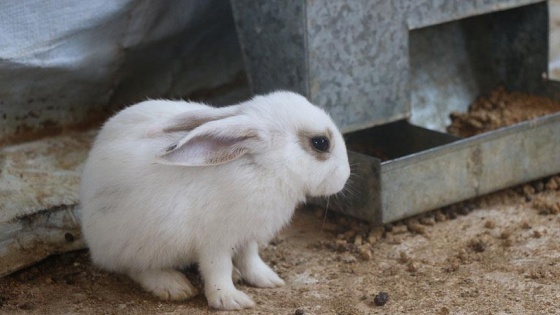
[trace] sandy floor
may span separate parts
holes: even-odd
[[[560,309],[560,217],[557,213],[560,205],[560,190],[548,179],[439,210],[379,229],[370,228],[366,223],[331,215],[323,224],[323,210],[309,209],[298,211],[291,225],[269,246],[261,251],[264,257],[288,283],[285,287],[274,289],[259,289],[240,284],[239,288],[250,294],[258,304],[254,309],[236,312],[242,314],[557,314]],[[92,314],[197,314],[219,313],[208,308],[202,295],[185,302],[162,302],[144,292],[127,278],[101,271],[90,265],[87,250],[51,258],[33,267],[0,280],[0,314],[58,314],[69,313]],[[374,296],[382,291],[388,293],[388,300],[384,306],[375,305]],[[187,275],[200,285],[196,270],[187,270]]]

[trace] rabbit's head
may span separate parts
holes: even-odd
[[[342,190],[350,174],[347,152],[343,137],[331,118],[321,109],[311,104],[303,96],[289,92],[277,92],[262,96],[258,96],[244,103],[226,108],[187,112],[183,117],[176,117],[163,129],[168,132],[189,131],[182,139],[164,148],[157,158],[158,163],[196,167],[203,167],[229,163],[240,160],[244,161],[235,165],[253,166],[253,170],[263,169],[268,174],[272,174],[286,185],[309,196],[324,196],[333,194]]]

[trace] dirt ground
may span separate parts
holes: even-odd
[[[240,289],[250,294],[257,303],[256,308],[237,312],[241,314],[557,314],[560,310],[560,219],[558,208],[560,204],[559,176],[497,193],[380,228],[371,228],[365,223],[330,214],[325,221],[322,209],[304,209],[297,212],[291,225],[270,245],[261,251],[263,256],[286,281],[286,286],[274,289],[259,289],[240,284]],[[53,257],[35,266],[0,280],[0,314],[206,314],[219,312],[208,309],[203,294],[187,302],[163,302],[142,291],[135,283],[125,277],[105,272],[90,265],[87,250]],[[375,295],[385,291],[389,297],[384,306],[376,306]],[[197,270],[187,270],[187,275],[200,286]]]
[[[291,225],[267,247],[261,250],[262,255],[287,283],[284,287],[272,289],[253,288],[241,283],[237,287],[251,295],[257,304],[255,308],[236,312],[240,314],[544,314],[560,314],[560,180],[560,176],[553,176],[381,227],[371,227],[367,223],[340,216],[322,209],[308,208],[298,210]],[[203,294],[184,302],[165,302],[157,300],[126,277],[105,272],[91,266],[87,250],[52,257],[32,267],[0,280],[0,314],[197,314],[220,313],[208,308]],[[454,113],[450,133],[470,135],[519,121],[516,115],[515,102],[502,102],[512,96],[503,90],[497,90],[487,97],[479,98],[467,113]],[[195,269],[188,269],[187,276],[200,288],[201,282]],[[544,114],[556,109],[555,104],[545,105]],[[527,102],[540,101],[531,97]]]

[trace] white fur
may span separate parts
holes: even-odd
[[[146,101],[127,108],[110,119],[100,131],[85,166],[81,186],[83,232],[95,264],[109,270],[127,274],[147,290],[164,299],[179,300],[196,295],[196,290],[178,269],[197,262],[203,278],[205,294],[211,307],[227,310],[251,307],[255,304],[248,296],[234,287],[232,273],[234,264],[246,282],[259,287],[275,287],[284,283],[273,270],[262,261],[258,254],[258,244],[266,244],[290,219],[297,204],[305,201],[306,197],[334,194],[342,189],[350,173],[345,145],[342,136],[328,115],[301,96],[290,92],[278,92],[263,96],[258,96],[247,102],[224,108],[213,108],[205,105],[180,101]],[[301,148],[297,135],[298,131],[322,133],[328,128],[333,132],[332,151],[328,159],[320,161]],[[230,139],[235,140],[218,144],[219,150],[228,150],[229,142],[235,147],[228,160],[217,163],[206,162],[205,157],[216,149],[215,145],[205,143],[206,139]],[[191,130],[165,131],[170,126],[199,114],[209,120]]]

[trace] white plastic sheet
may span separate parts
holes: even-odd
[[[242,63],[228,0],[91,0],[87,1],[65,0],[5,0],[0,3],[0,139],[17,137],[21,133],[41,130],[50,127],[76,126],[86,121],[103,109],[116,105],[123,105],[150,97],[181,97],[199,89],[207,89],[227,83],[242,71]]]

